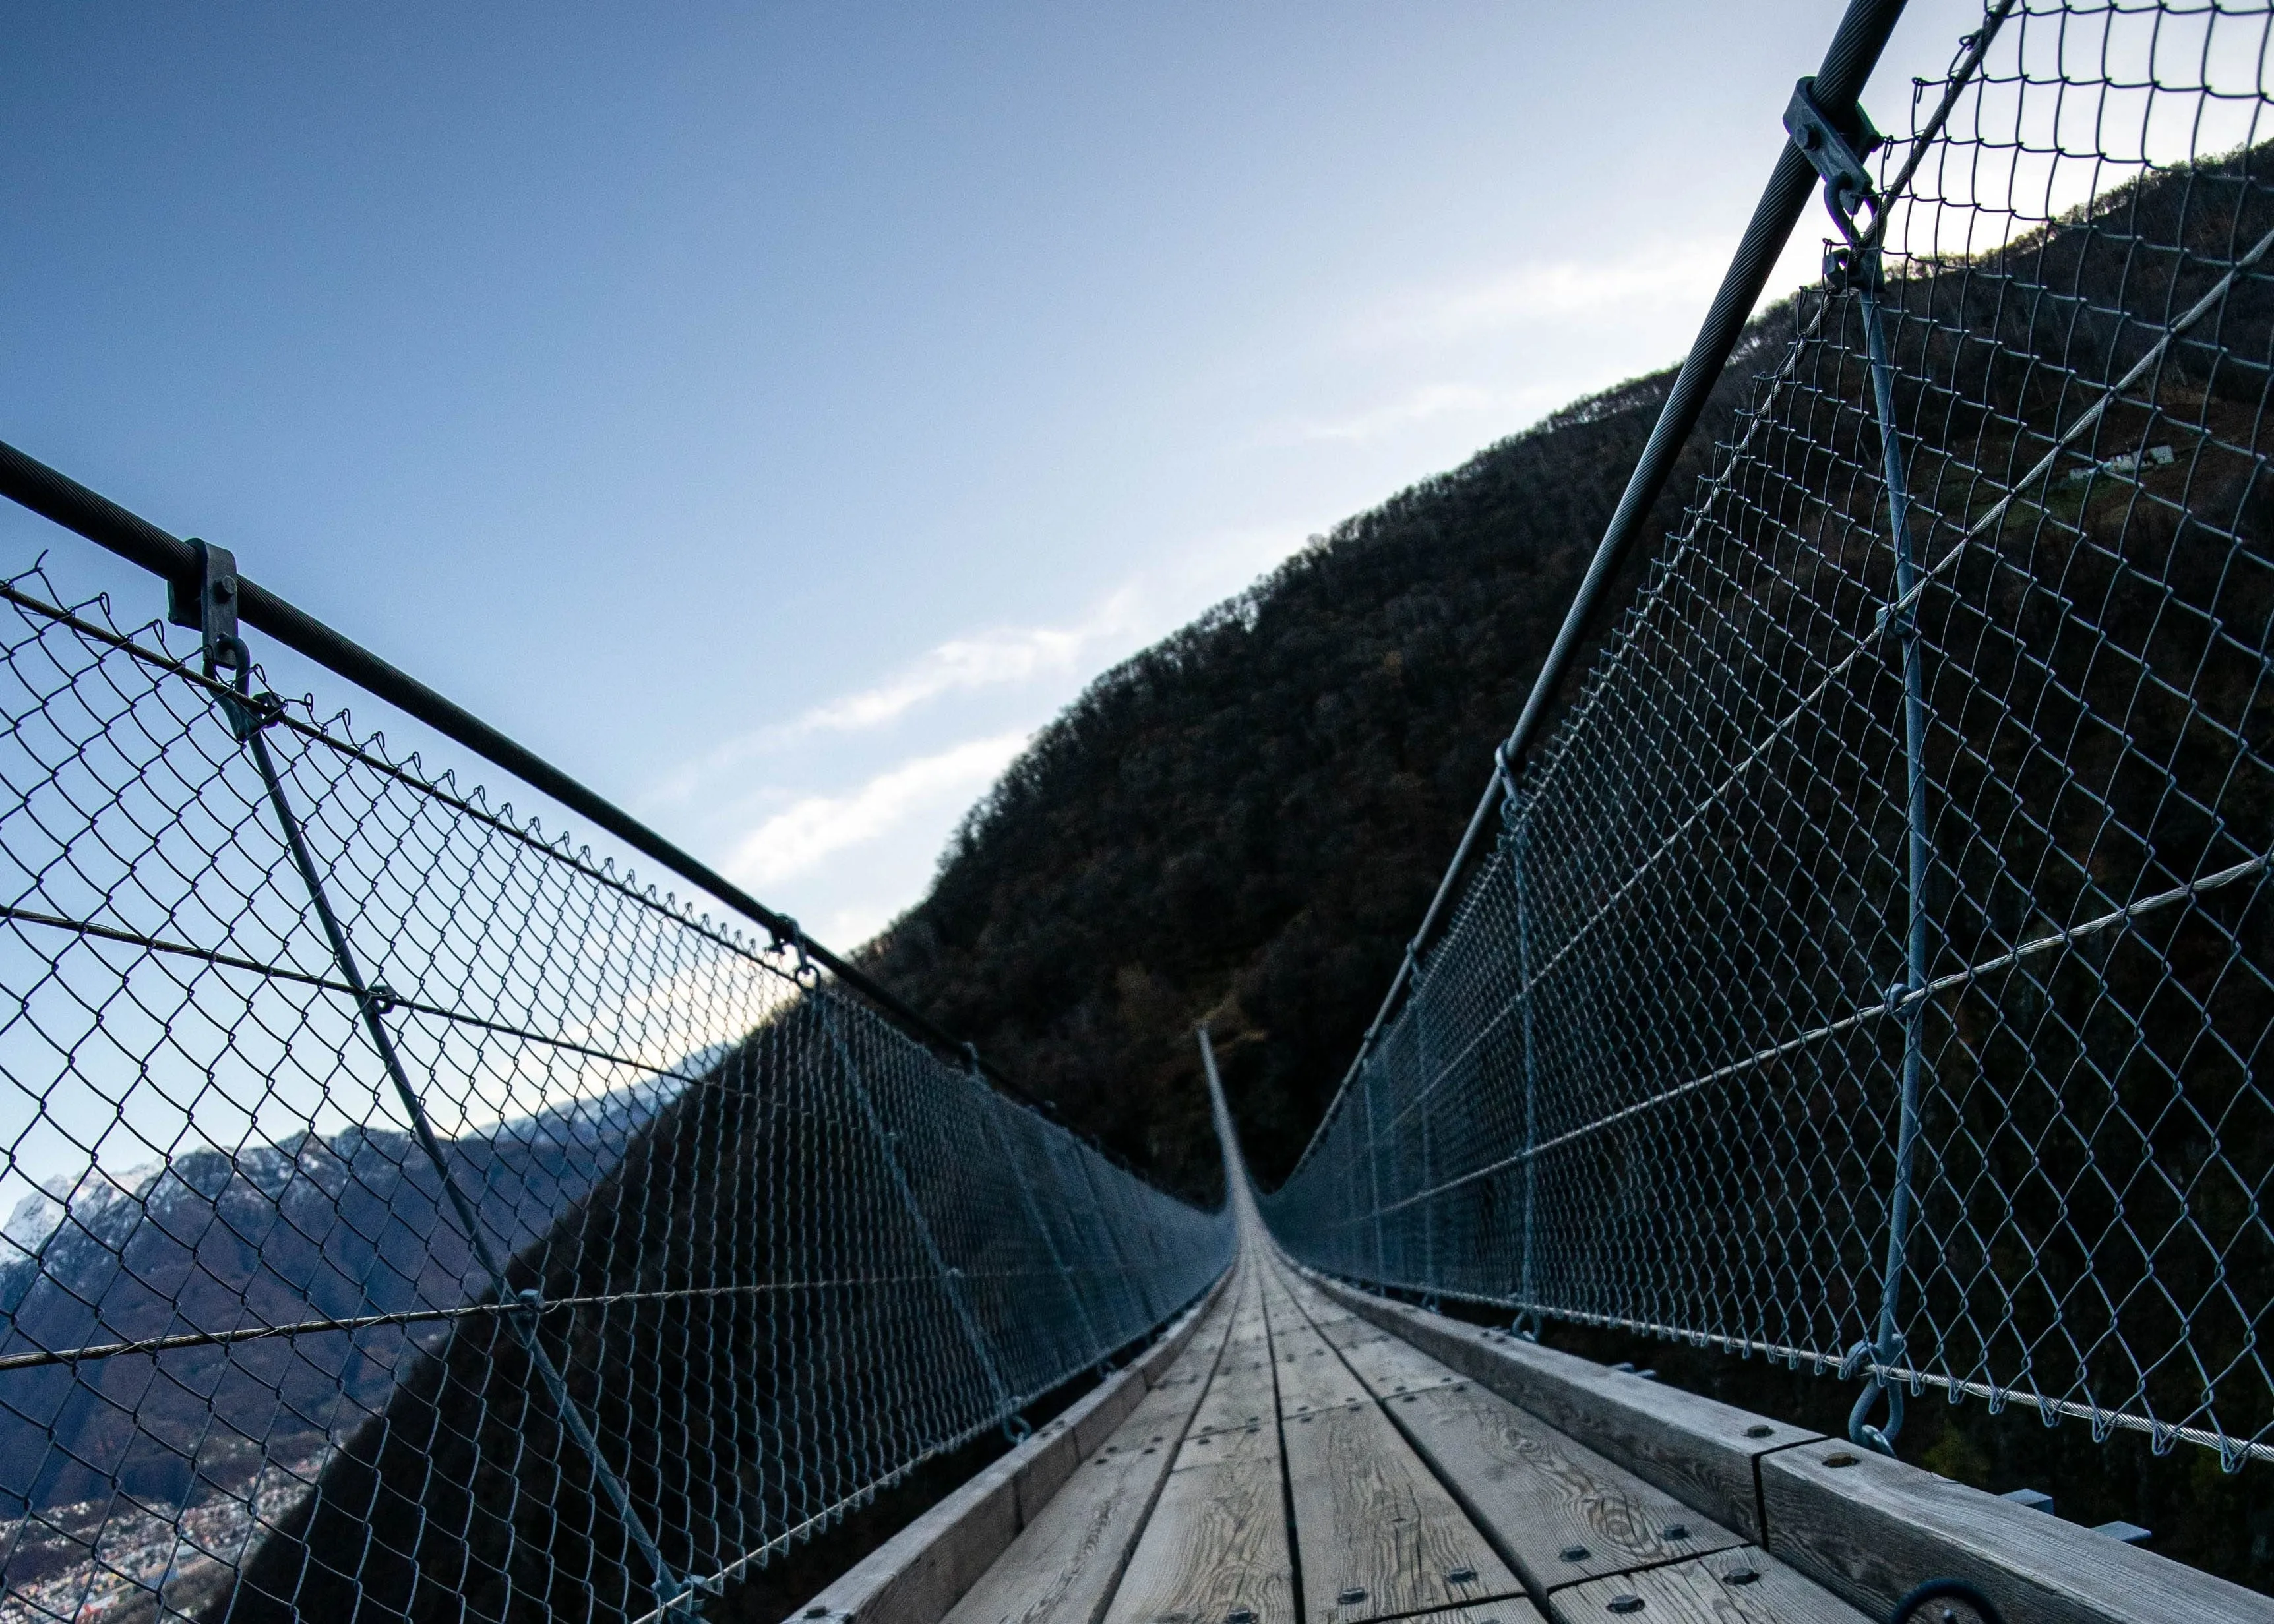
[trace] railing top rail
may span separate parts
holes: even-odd
[[[983,1077],[1030,1105],[1047,1109],[1043,1102],[844,957],[806,936],[794,919],[772,909],[665,836],[441,694],[241,573],[237,577],[240,615],[245,620],[513,775],[764,929],[778,948],[796,944],[806,956],[870,1003],[918,1041],[959,1061],[971,1057]],[[200,549],[15,447],[0,441],[0,493],[178,588],[196,582],[200,569]]]
[[[1805,153],[1786,143],[1687,357],[1683,360],[1513,728],[1498,749],[1478,802],[1384,997],[1310,1144],[1314,1147],[1417,972],[1419,957],[1437,934],[1457,886],[1477,855],[1480,839],[1532,748],[1615,580],[1645,532],[1649,517],[1766,287],[1766,283],[1816,186],[1817,172]],[[1845,109],[1856,102],[1904,9],[1905,0],[1850,0],[1814,78],[1815,96],[1825,106]]]

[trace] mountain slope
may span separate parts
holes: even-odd
[[[867,950],[873,973],[1058,1107],[1065,1119],[1182,1192],[1212,1199],[1218,1175],[1190,1030],[1209,1017],[1257,1176],[1269,1184],[1286,1171],[1351,1056],[1449,855],[1671,382],[1667,372],[1582,402],[1335,529],[1249,590],[1102,677],[1018,759],[951,840],[932,892]],[[1751,377],[1790,334],[1788,306],[1758,320],[1722,381],[1651,523],[1673,524]]]

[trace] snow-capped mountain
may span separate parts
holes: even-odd
[[[22,1200],[0,1231],[0,1357],[176,1335],[456,1306],[488,1287],[431,1162],[407,1132],[359,1127],[291,1142],[193,1151],[128,1175],[87,1174],[72,1186]],[[0,1370],[0,1515],[23,1506],[81,1500],[118,1486],[160,1501],[190,1499],[199,1481],[233,1482],[268,1454],[340,1435],[383,1402],[410,1340],[432,1341],[444,1327],[429,1322]],[[451,1178],[471,1198],[491,1245],[501,1258],[528,1248],[606,1171],[680,1085],[659,1079],[449,1140],[442,1147]]]

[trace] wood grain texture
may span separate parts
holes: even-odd
[[[1375,1405],[1322,1412],[1284,1427],[1283,1435],[1306,1618],[1314,1624],[1354,1624],[1517,1592],[1520,1583]]]
[[[1398,1621],[1398,1624],[1542,1624],[1543,1617],[1527,1598],[1513,1596],[1424,1614]]]
[[[1416,1447],[1517,1566],[1538,1595],[1584,1580],[1702,1555],[1745,1543],[1731,1531],[1474,1383],[1426,1389],[1390,1409]]]
[[[937,1624],[957,1600],[1011,1545],[1018,1531],[1014,1465],[1005,1457],[930,1509],[792,1615],[793,1619],[825,1617],[834,1624]]]
[[[1267,1423],[1276,1413],[1275,1387],[1270,1362],[1263,1353],[1231,1350],[1219,1366],[1200,1406],[1193,1430],[1199,1432],[1229,1431]]]
[[[1401,1339],[1367,1325],[1367,1335],[1352,1334],[1346,1327],[1337,1327],[1344,1335],[1328,1338],[1343,1361],[1377,1399],[1387,1402],[1405,1394],[1469,1380],[1452,1369]]]
[[[1753,1463],[1762,1456],[1822,1435],[1495,1332],[1378,1298],[1331,1282],[1306,1278],[1306,1284],[1547,1421],[1645,1479],[1757,1542],[1763,1537]]]
[[[2116,1620],[2187,1620],[2189,1624],[2274,1624],[2274,1600],[2071,1523],[1867,1451],[1819,1442],[1771,1455],[1760,1462],[1771,1552],[1867,1611],[1882,1616],[1901,1594],[1925,1578],[1950,1575],[1973,1582],[2012,1620],[2053,1624],[2116,1624]]]
[[[1747,1545],[1698,1561],[1686,1561],[1563,1590],[1547,1598],[1553,1624],[1609,1624],[1624,1615],[1610,1610],[1615,1598],[1631,1596],[1644,1604],[1630,1615],[1645,1624],[1875,1624],[1871,1619],[1756,1548]],[[1752,1575],[1732,1583],[1732,1575]]]
[[[1282,1416],[1345,1406],[1355,1402],[1370,1402],[1371,1395],[1323,1338],[1306,1325],[1284,1335],[1275,1332],[1272,1344]]]
[[[1120,1455],[1087,1462],[946,1616],[949,1624],[1094,1624],[1121,1575],[1164,1474],[1159,1460]]]
[[[1169,1473],[1105,1616],[1104,1624],[1224,1624],[1233,1609],[1246,1608],[1256,1624],[1294,1624],[1293,1574],[1279,1471],[1237,1465],[1209,1465]]]
[[[1279,1470],[1280,1432],[1276,1417],[1267,1413],[1258,1425],[1204,1432],[1195,1430],[1186,1437],[1175,1457],[1174,1470],[1203,1464],[1238,1462],[1258,1463],[1275,1473]]]
[[[1234,1315],[1221,1292],[1211,1295],[1192,1323],[1179,1328],[1169,1359],[1156,1366],[1159,1381],[1133,1403],[1115,1430],[1088,1459],[1075,1463],[1059,1492],[1040,1504],[1023,1500],[1020,1532],[949,1613],[950,1624],[1095,1624],[1112,1592],[1214,1369]],[[1077,1428],[1060,1432],[1053,1451],[1071,1450]]]

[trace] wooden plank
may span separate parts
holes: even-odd
[[[948,1614],[946,1624],[1092,1624],[1119,1579],[1163,1476],[1161,1461],[1132,1455],[1100,1455],[1087,1462]]]
[[[1249,1617],[1238,1624],[1294,1624],[1293,1577],[1280,1477],[1276,1470],[1211,1464],[1169,1473],[1103,1624],[1158,1624],[1170,1618],[1193,1624],[1224,1624],[1243,1609]]]
[[[1398,1624],[1541,1624],[1542,1616],[1528,1599],[1521,1596],[1514,1596],[1420,1615],[1398,1621]]]
[[[1185,1341],[1162,1380],[1135,1404],[1114,1434],[1075,1469],[1061,1491],[1042,1504],[1022,1503],[1022,1531],[948,1614],[949,1624],[1094,1624],[1118,1582],[1182,1437],[1193,1417],[1233,1318],[1229,1303],[1212,1298],[1206,1314],[1184,1332]]]
[[[1818,1442],[1769,1455],[1760,1464],[1771,1552],[1867,1612],[1882,1617],[1899,1595],[1928,1577],[1954,1575],[1976,1584],[2010,1620],[2059,1624],[2116,1624],[2116,1620],[2188,1620],[2190,1624],[2270,1624],[2274,1600],[2103,1535],[1864,1449]]]
[[[1327,1295],[1304,1274],[1291,1266],[1279,1265],[1274,1281],[1318,1327],[1352,1317],[1343,1304]]]
[[[929,1509],[792,1615],[793,1620],[828,1620],[832,1624],[936,1624],[1011,1544],[1018,1533],[1014,1467],[1007,1456]],[[1126,1378],[1141,1386],[1141,1378],[1125,1372]]]
[[[1313,1279],[1306,1283],[1532,1413],[1639,1477],[1758,1543],[1763,1533],[1754,1463],[1773,1452],[1821,1438],[1819,1434],[1486,1329],[1368,1296],[1336,1282]]]
[[[1260,1463],[1267,1470],[1277,1472],[1281,1432],[1275,1416],[1267,1414],[1259,1424],[1205,1432],[1194,1428],[1185,1439],[1176,1455],[1173,1470],[1212,1463],[1241,1462]]]
[[[1605,1624],[1629,1613],[1648,1624],[1874,1624],[1871,1619],[1755,1547],[1744,1546],[1703,1560],[1677,1563],[1562,1590],[1547,1599],[1552,1624]],[[1619,1605],[1639,1600],[1640,1607]]]
[[[1346,1365],[1379,1401],[1388,1402],[1411,1393],[1468,1380],[1404,1341],[1354,1318],[1346,1325],[1333,1327],[1337,1335],[1323,1332]],[[1351,1327],[1364,1327],[1362,1334]]]
[[[1390,1411],[1425,1458],[1522,1572],[1537,1595],[1577,1582],[1735,1547],[1745,1542],[1738,1536],[1475,1384],[1462,1382],[1409,1395]]]
[[[1306,1327],[1284,1335],[1275,1334],[1272,1346],[1279,1394],[1280,1413],[1284,1417],[1371,1401],[1371,1395],[1320,1335]]]
[[[1306,1619],[1316,1624],[1354,1624],[1515,1593],[1520,1583],[1375,1405],[1368,1404],[1314,1414],[1285,1427],[1283,1433]]]
[[[1201,1403],[1193,1431],[1209,1432],[1232,1431],[1265,1423],[1276,1413],[1273,1373],[1268,1356],[1261,1350],[1229,1349]]]

